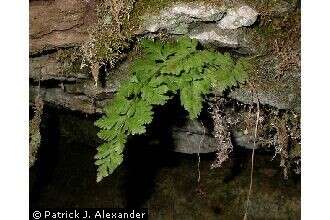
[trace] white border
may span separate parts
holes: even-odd
[[[330,38],[329,33],[330,23],[330,6],[329,1],[314,1],[306,0],[302,2],[302,95],[302,185],[302,219],[310,220],[311,219],[330,219],[330,193],[330,180],[329,176],[330,170],[330,146],[329,142],[330,132],[330,122],[329,118],[330,114],[330,94],[329,90],[330,86],[330,52],[329,48]]]
[[[330,94],[329,90],[330,86],[330,38],[329,34],[330,24],[330,6],[329,1],[312,1],[304,0],[302,4],[302,117],[302,219],[330,219],[329,201],[330,197],[330,180],[329,176],[330,170],[330,146],[329,142],[330,132]],[[28,112],[28,20],[28,0],[3,0],[0,5],[0,26],[1,30],[0,39],[0,88],[1,104],[0,123],[1,145],[0,174],[1,178],[0,193],[0,219],[28,219]]]
[[[28,74],[28,52],[29,48],[28,37],[29,22],[28,9],[28,0],[5,0],[0,2],[0,26],[1,30],[0,39],[0,102],[0,127],[1,156],[0,163],[0,219],[8,220],[13,219],[19,219],[21,220],[28,219],[28,193],[29,189],[28,176],[28,110],[29,112],[28,102],[29,98],[28,93],[28,85],[29,81]]]

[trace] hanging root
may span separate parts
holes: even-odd
[[[200,148],[202,145],[204,141],[206,130],[205,132],[205,128],[202,122],[201,123],[201,124],[203,128],[203,136],[201,138],[200,142],[198,146],[198,151],[197,156],[198,160],[197,165],[197,170],[198,174],[197,181],[197,193],[202,197],[204,197],[206,193],[204,192],[200,183],[201,181],[200,163],[201,162],[200,155]]]
[[[283,174],[285,179],[288,179],[288,172],[290,168],[289,153],[289,137],[287,132],[286,121],[285,119],[278,119],[275,125],[275,127],[277,131],[276,140],[277,138],[277,143],[275,146],[275,152],[274,157],[278,154],[279,154],[281,158],[280,161],[280,167],[284,168],[283,169]]]
[[[201,176],[200,171],[200,160],[201,162],[200,157],[200,148],[203,143],[205,136],[205,128],[202,122],[201,123],[201,124],[203,128],[203,135],[198,146],[198,154],[197,152],[198,160],[198,183],[200,183]]]
[[[293,170],[296,174],[300,174],[301,157],[300,154],[300,126],[298,126],[295,118],[290,120],[288,115],[284,114],[282,117],[278,117],[273,120],[273,126],[276,130],[276,139],[274,159],[278,155],[280,155],[280,166],[283,170],[284,179],[288,179],[290,169]]]
[[[251,158],[251,164],[250,179],[249,190],[248,192],[246,204],[244,218],[242,219],[247,220],[249,204],[250,202],[250,197],[252,192],[253,180],[254,162],[255,150],[256,146],[257,134],[258,130],[258,126],[260,115],[260,111],[259,100],[257,100],[257,107],[256,120],[254,134],[254,138],[253,145],[254,147],[252,151]]]
[[[213,105],[212,112],[211,112],[214,123],[214,135],[217,141],[218,145],[218,149],[216,155],[216,160],[212,163],[211,168],[216,168],[221,167],[224,162],[229,158],[229,154],[233,151],[233,147],[228,129],[227,123],[223,115],[221,115],[221,109],[223,106],[224,100],[225,99],[221,98],[220,99],[216,99],[216,103]]]

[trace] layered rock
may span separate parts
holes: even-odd
[[[44,51],[64,47],[69,47],[75,45],[79,45],[85,41],[88,37],[88,27],[93,24],[95,18],[94,7],[94,1],[70,0],[58,0],[54,1],[31,1],[29,10],[30,22],[30,54],[40,53]]]
[[[134,36],[138,39],[144,36],[157,36],[161,31],[172,37],[184,34],[196,39],[206,46],[231,52],[235,56],[249,56],[256,64],[254,68],[255,72],[251,79],[251,83],[236,88],[229,92],[228,96],[243,103],[250,104],[258,102],[278,109],[300,111],[300,69],[286,70],[285,74],[279,73],[280,65],[286,67],[285,56],[278,56],[282,51],[274,49],[274,53],[263,53],[269,46],[266,42],[276,40],[273,33],[269,33],[270,25],[261,28],[257,21],[258,16],[269,16],[264,22],[274,19],[284,20],[288,13],[292,13],[297,5],[282,1],[276,1],[264,11],[265,5],[251,1],[247,4],[238,3],[229,5],[223,4],[210,4],[205,1],[195,1],[188,3],[170,3],[165,7],[150,14],[144,14],[141,18],[140,31]],[[30,1],[30,77],[31,81],[30,92],[30,100],[32,104],[38,93],[45,102],[64,107],[73,110],[91,114],[100,113],[106,102],[111,99],[122,81],[128,78],[129,65],[136,55],[128,55],[126,61],[119,63],[114,69],[108,70],[103,65],[100,71],[103,75],[103,81],[100,85],[96,86],[89,67],[84,65],[84,58],[80,49],[81,44],[89,39],[89,28],[93,27],[97,21],[95,1],[69,0],[58,0],[54,1]],[[197,145],[192,143],[199,143],[203,135],[200,124],[195,122],[184,127],[174,129],[174,138],[178,146],[177,151],[188,153],[203,152],[211,152],[217,149],[215,140],[208,134],[201,149]],[[245,140],[241,132],[233,132],[234,138],[241,145],[251,147],[251,143]],[[106,22],[111,22],[111,19],[107,13]],[[190,142],[185,139],[188,135]]]

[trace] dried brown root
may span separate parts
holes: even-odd
[[[219,98],[213,106],[212,111],[212,117],[214,124],[214,137],[216,138],[218,145],[218,149],[216,153],[216,160],[211,164],[211,168],[217,168],[221,167],[224,162],[229,158],[229,154],[233,151],[233,146],[231,140],[230,131],[229,133],[227,123],[225,119],[221,114],[221,107],[223,106],[224,100],[225,99]]]
[[[276,124],[275,125],[277,132],[277,145],[275,145],[275,153],[274,157],[278,154],[279,154],[281,158],[280,161],[280,167],[284,168],[283,169],[283,174],[285,179],[288,179],[288,170],[290,169],[289,154],[289,139],[287,131],[286,122],[286,120],[284,119],[278,119]]]
[[[286,113],[282,117],[274,119],[273,125],[277,131],[276,136],[275,153],[273,158],[280,154],[280,165],[283,169],[283,174],[285,179],[288,179],[290,169],[293,170],[296,174],[300,174],[301,157],[300,154],[300,128],[297,124],[299,123],[294,123],[290,127],[290,122]]]

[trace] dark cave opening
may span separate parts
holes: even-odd
[[[162,181],[169,181],[168,179],[174,178],[174,182],[179,181],[186,182],[183,191],[188,191],[195,197],[200,200],[200,194],[196,192],[199,186],[197,182],[197,154],[186,154],[173,152],[173,142],[169,128],[175,125],[185,124],[186,113],[177,100],[173,99],[165,108],[156,109],[153,123],[148,127],[146,135],[130,137],[126,148],[124,162],[115,172],[100,183],[96,183],[96,168],[93,157],[96,152],[96,146],[101,143],[96,134],[98,129],[92,124],[100,115],[88,115],[48,105],[45,105],[44,117],[41,128],[42,140],[37,162],[30,170],[30,206],[35,208],[44,207],[141,207],[158,206],[159,201],[175,203],[178,199],[171,190],[168,194],[175,198],[161,198],[157,197],[164,189],[160,187]],[[210,170],[210,165],[215,157],[214,153],[201,154],[202,178],[214,178],[214,182],[219,182],[219,187],[234,184],[239,180],[245,183],[246,179],[240,180],[244,176],[248,176],[247,172],[250,168],[250,150],[239,147],[235,147],[230,159],[223,168]],[[268,167],[265,172],[270,172],[273,179],[281,180],[281,173],[276,162],[270,162],[270,152],[264,151],[257,151],[257,156],[261,168]],[[200,118],[207,124],[207,130],[212,129],[212,125],[205,109]],[[290,180],[289,184],[283,181],[285,187],[296,187],[300,180]],[[203,190],[211,192],[209,180],[201,183]],[[217,209],[215,215],[224,214]],[[220,195],[218,199],[223,199]]]

